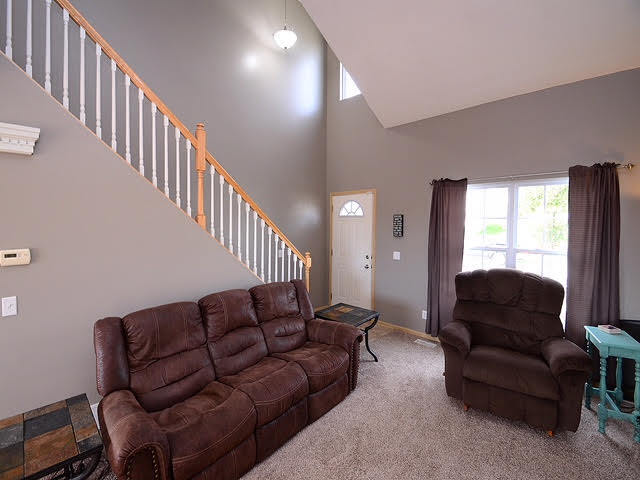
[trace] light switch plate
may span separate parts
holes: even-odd
[[[425,320],[427,319],[427,312],[426,310],[422,310],[422,319]]]
[[[400,260],[400,256],[401,256],[399,251],[394,251],[393,254],[393,260]]]
[[[2,297],[2,317],[13,316],[17,315],[17,299],[16,295],[11,297]]]

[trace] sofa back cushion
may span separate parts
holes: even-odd
[[[472,340],[474,344],[490,345],[507,348],[529,354],[539,354],[541,341],[551,337],[563,337],[562,323],[559,317],[564,297],[564,290],[561,284],[551,279],[510,269],[494,269],[489,271],[481,270],[459,273],[455,279],[457,300],[454,310],[453,318],[470,324],[472,332]]]
[[[209,352],[217,376],[221,377],[235,374],[246,368],[255,364],[268,354],[267,347],[262,331],[259,327],[251,296],[247,290],[238,290],[225,291],[209,295],[199,300],[199,304],[205,324]]]
[[[127,356],[130,373],[130,387],[140,403],[147,411],[155,411],[163,409],[194,395],[216,378],[207,352],[205,331],[197,304],[190,302],[180,302],[139,311],[125,316],[122,320],[127,349]]]
[[[253,287],[250,291],[259,324],[264,334],[269,353],[283,353],[297,348],[303,345],[307,340],[306,323],[298,301],[298,290],[294,282],[276,282]],[[308,312],[304,311],[306,316],[313,315]]]

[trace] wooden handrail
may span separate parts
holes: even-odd
[[[194,147],[198,141],[194,135],[178,118],[169,108],[137,74],[84,17],[68,0],[55,0],[60,6],[68,12],[70,16],[79,26],[83,28],[92,40],[101,47],[103,53],[107,55],[110,59],[114,60],[122,72],[130,77],[131,81],[144,92],[145,96],[153,103],[154,103],[161,112],[168,117],[172,124],[178,128],[186,139],[190,141]]]

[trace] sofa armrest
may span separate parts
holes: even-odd
[[[579,347],[574,343],[566,339],[560,338],[550,338],[541,343],[541,353],[547,364],[548,364],[553,375],[556,379],[566,372],[575,372],[587,374],[591,374],[592,370],[591,358]]]
[[[467,324],[457,320],[453,320],[443,327],[440,331],[438,337],[442,344],[443,343],[453,347],[462,354],[465,359],[471,348],[471,331]]]
[[[353,326],[338,322],[315,318],[307,322],[307,329],[308,339],[313,342],[322,343],[339,346],[347,352],[349,356],[349,371],[350,391],[356,388],[359,365],[360,353],[360,342],[362,342],[363,336],[362,331]]]
[[[170,450],[167,438],[153,418],[142,408],[131,391],[127,390],[118,390],[104,397],[99,405],[98,414],[107,457],[114,472],[119,479],[134,480],[167,480],[171,479],[170,468]]]

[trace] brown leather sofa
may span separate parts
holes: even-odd
[[[564,337],[560,315],[565,290],[557,281],[510,269],[496,269],[459,273],[455,280],[457,299],[453,314],[453,320],[442,329],[439,336],[445,357],[445,384],[448,395],[462,400],[465,408],[472,407],[514,420],[523,420],[532,426],[544,428],[551,436],[555,430],[577,430],[580,421],[581,403],[585,382],[591,371],[591,361],[584,351]]]
[[[98,412],[107,457],[115,474],[121,479],[133,480],[236,479],[265,458],[308,424],[316,420],[345,398],[356,387],[361,332],[350,325],[315,319],[309,296],[302,282],[296,280],[257,286],[249,290],[230,290],[205,296],[197,303],[183,302],[146,309],[120,318],[105,318],[95,323],[94,336],[97,364],[97,388],[102,397]]]

